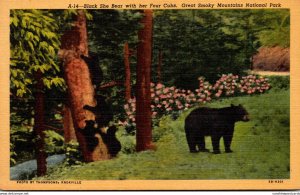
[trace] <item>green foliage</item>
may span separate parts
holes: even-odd
[[[71,141],[71,142],[65,144],[65,151],[66,157],[65,161],[67,165],[77,165],[82,164],[83,160],[83,158],[80,151],[79,147],[79,143],[75,141]]]
[[[290,77],[288,76],[268,76],[269,82],[272,87],[272,89],[278,90],[285,89],[290,89]]]
[[[57,53],[60,46],[60,33],[59,29],[61,24],[58,19],[59,15],[56,10],[21,10],[17,9],[10,12],[10,70],[10,92],[11,128],[12,157],[16,152],[17,156],[15,158],[17,163],[34,158],[34,147],[35,141],[33,131],[33,121],[35,101],[34,97],[36,80],[35,79],[37,71],[41,73],[43,81],[45,87],[44,92],[50,94],[52,99],[50,101],[46,97],[46,102],[45,106],[47,111],[46,121],[52,124],[54,120],[52,119],[53,109],[61,102],[56,98],[52,98],[57,94],[62,95],[61,91],[65,90],[65,84],[62,77],[61,68],[58,62]],[[52,152],[54,146],[50,145],[48,149]],[[55,103],[54,107],[49,107]]]
[[[156,142],[162,138],[164,136],[168,134],[172,133],[172,132],[169,126],[173,121],[171,116],[165,116],[161,117],[158,125],[154,127],[153,132],[152,138],[154,142]]]
[[[50,11],[42,10],[11,10],[10,17],[10,24],[11,62],[10,66],[11,74],[11,91],[19,97],[30,96],[33,92],[32,85],[34,82],[34,72],[40,71],[44,76],[44,84],[49,88],[53,85],[59,87],[63,87],[63,80],[58,78],[57,76],[60,71],[57,61],[57,53],[60,44],[58,31],[59,27],[54,16]]]
[[[14,144],[12,143],[10,143],[10,166],[12,166],[16,164],[17,163],[16,159],[17,155],[16,151],[15,153]]]
[[[284,47],[289,47],[290,43],[290,10],[286,9],[273,9],[269,10],[257,10],[253,12],[257,13],[257,17],[255,17],[255,23],[259,28],[258,34],[259,40],[261,43],[261,45],[268,46],[276,46],[278,45]]]
[[[93,20],[88,22],[89,40],[90,50],[96,53],[99,57],[101,61],[100,63],[104,74],[104,83],[113,80],[122,80],[124,77],[124,64],[123,55],[124,43],[127,42],[129,43],[131,49],[135,49],[137,41],[137,31],[139,27],[139,19],[141,18],[141,14],[139,12],[130,10],[94,10],[90,12],[93,17]],[[131,64],[132,68],[133,68],[135,64]]]
[[[215,155],[210,153],[199,153],[193,154],[189,153],[184,131],[184,121],[191,109],[184,112],[176,121],[172,121],[170,117],[166,117],[160,122],[160,126],[154,129],[153,133],[157,135],[157,150],[130,154],[128,155],[121,155],[117,158],[109,161],[102,161],[85,164],[79,167],[64,167],[62,172],[60,169],[40,179],[65,179],[98,180],[106,179],[119,180],[128,179],[132,180],[137,179],[286,179],[290,178],[290,149],[289,104],[290,90],[272,90],[265,94],[227,98],[210,103],[206,106],[221,108],[232,104],[243,104],[250,114],[250,122],[240,122],[236,124],[234,137],[232,144],[233,153],[229,154],[223,153],[219,155]],[[211,142],[208,136],[206,140],[208,149],[212,150]],[[220,150],[224,150],[223,143]]]
[[[93,10],[89,13],[93,16],[93,20],[88,22],[87,26],[89,39],[89,50],[97,54],[100,60],[100,66],[103,72],[104,80],[103,78],[103,83],[107,83],[111,81],[118,81],[123,82],[125,69],[124,68],[124,43],[128,42],[129,46],[132,51],[132,55],[130,59],[132,85],[135,85],[136,55],[136,48],[138,39],[137,36],[138,29],[140,28],[139,22],[141,15],[138,11],[132,10]],[[124,87],[113,87],[102,91],[101,90],[102,95],[109,97],[110,102],[112,105],[113,110],[116,115],[122,115],[123,110],[122,107],[124,100],[123,95],[119,95],[124,93]]]
[[[28,126],[27,122],[20,121],[20,118],[15,115],[11,115],[11,119],[10,139],[10,165],[12,166],[16,164],[24,161],[29,160],[33,157],[34,153],[34,135],[31,127],[29,126]]]
[[[232,25],[232,22],[226,22],[224,18],[229,18],[228,14],[231,13],[236,16],[239,14],[231,10],[222,12],[217,10],[165,10],[155,12],[154,41],[154,64],[157,65],[157,56],[160,49],[163,53],[163,58],[162,77],[165,84],[169,86],[174,85],[181,88],[195,89],[198,85],[197,80],[198,76],[204,76],[208,81],[213,82],[221,75],[227,73],[242,74],[244,70],[249,68],[250,64],[249,60],[254,51],[249,49],[250,45],[245,43],[249,41],[248,37],[244,36],[246,30],[242,26]],[[234,18],[235,23],[241,22],[240,19]]]
[[[121,155],[126,154],[126,155],[130,154],[135,153],[136,143],[136,139],[135,135],[128,134],[125,130],[124,128],[120,128],[117,133],[117,138],[120,142],[122,147],[121,150]]]
[[[46,130],[45,132],[44,130],[45,138],[45,149],[48,154],[56,154],[63,153],[64,151],[64,137],[56,132],[51,130]]]
[[[153,81],[156,82],[156,66],[158,63],[158,52],[162,51],[163,55],[162,72],[163,83],[169,86],[178,86],[176,87],[195,89],[197,86],[197,77],[204,76],[208,81],[213,82],[223,74],[231,73],[241,75],[246,70],[251,67],[251,58],[257,51],[260,46],[269,46],[280,45],[285,47],[289,47],[289,10],[162,10],[156,10],[154,13],[154,40],[153,55],[154,59],[153,64]]]

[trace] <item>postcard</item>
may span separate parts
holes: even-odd
[[[300,188],[299,108],[300,40],[300,3],[296,0],[268,0],[264,1],[232,0],[197,0],[93,1],[76,0],[68,1],[7,0],[0,3],[1,22],[0,45],[2,54],[0,77],[1,91],[0,95],[1,137],[0,190],[295,190]]]

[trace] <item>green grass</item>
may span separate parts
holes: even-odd
[[[251,122],[240,122],[236,123],[234,136],[232,146],[233,153],[224,153],[223,141],[221,145],[222,154],[216,155],[209,153],[189,153],[184,131],[184,119],[191,110],[185,111],[175,122],[168,117],[164,117],[160,122],[160,126],[153,129],[153,135],[156,140],[157,150],[137,153],[122,153],[115,159],[90,163],[78,166],[68,167],[60,166],[53,170],[47,176],[37,179],[57,179],[61,180],[68,179],[93,180],[112,179],[112,180],[137,179],[286,179],[290,177],[290,169],[289,106],[289,90],[271,90],[267,94],[228,98],[213,102],[205,105],[211,107],[221,107],[228,106],[232,103],[236,105],[241,104],[250,112]],[[132,137],[121,136],[122,144],[129,148],[133,145],[133,141]],[[206,140],[208,149],[212,150],[211,142],[208,136]]]

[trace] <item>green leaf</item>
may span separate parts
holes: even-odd
[[[15,80],[14,79],[13,83],[16,88],[19,88],[20,86],[20,85],[19,81]]]
[[[12,22],[16,28],[17,26],[18,28],[18,23],[19,19],[17,17],[13,17]]]
[[[22,19],[21,21],[21,25],[24,29],[25,28],[27,27],[25,19]]]
[[[51,82],[46,78],[44,78],[43,81],[44,85],[49,89],[51,88]]]
[[[31,50],[31,51],[35,51],[34,47],[32,43],[33,42],[28,41],[28,44]]]
[[[11,69],[11,76],[13,77],[17,77],[17,70]]]
[[[24,94],[26,94],[26,91],[23,89],[18,89],[17,92],[17,96],[19,97],[23,97]]]
[[[32,80],[27,78],[24,80],[26,84],[32,84]]]
[[[49,53],[51,56],[55,56],[56,54],[54,48],[51,46],[48,47]]]

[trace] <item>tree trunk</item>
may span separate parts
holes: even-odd
[[[45,151],[45,145],[44,140],[45,136],[44,131],[44,126],[45,120],[44,111],[45,95],[43,91],[44,87],[42,78],[42,74],[40,71],[36,72],[34,76],[36,81],[35,104],[34,125],[34,132],[36,136],[36,144],[35,149],[37,164],[37,174],[38,176],[42,176],[46,174],[47,168],[47,163],[46,161],[47,155]]]
[[[157,82],[159,83],[163,82],[161,81],[162,77],[161,79],[161,73],[162,59],[162,52],[163,51],[159,50],[158,59],[157,74]]]
[[[73,122],[71,111],[68,105],[66,105],[64,106],[63,115],[63,121],[64,137],[65,143],[68,143],[72,141],[77,141],[77,140],[74,127]]]
[[[130,70],[130,63],[129,58],[130,54],[129,53],[129,48],[128,43],[127,41],[124,45],[124,56],[125,72],[125,100],[128,102],[131,98],[131,85],[130,85],[131,83],[130,79],[131,75]]]
[[[94,88],[92,84],[91,77],[88,66],[82,58],[81,60],[81,55],[88,56],[88,50],[86,22],[85,13],[81,10],[78,11],[77,19],[72,30],[66,32],[62,37],[62,45],[59,54],[64,61],[65,80],[68,87],[68,98],[72,115],[76,136],[80,146],[84,159],[86,162],[109,159],[110,155],[107,146],[105,145],[99,132],[94,131],[91,136],[89,129],[86,129],[86,121],[88,120],[95,121],[95,113],[82,108],[86,105],[92,106],[96,105]],[[88,145],[93,141],[93,146]]]
[[[141,20],[141,24],[145,27],[139,31],[138,36],[139,42],[137,50],[137,93],[136,98],[137,96],[136,105],[136,125],[137,129],[136,138],[136,150],[141,151],[150,149],[154,149],[154,146],[152,142],[151,116],[151,105],[150,82],[150,76],[152,57],[152,27],[153,23],[152,10],[144,10],[144,16]]]

